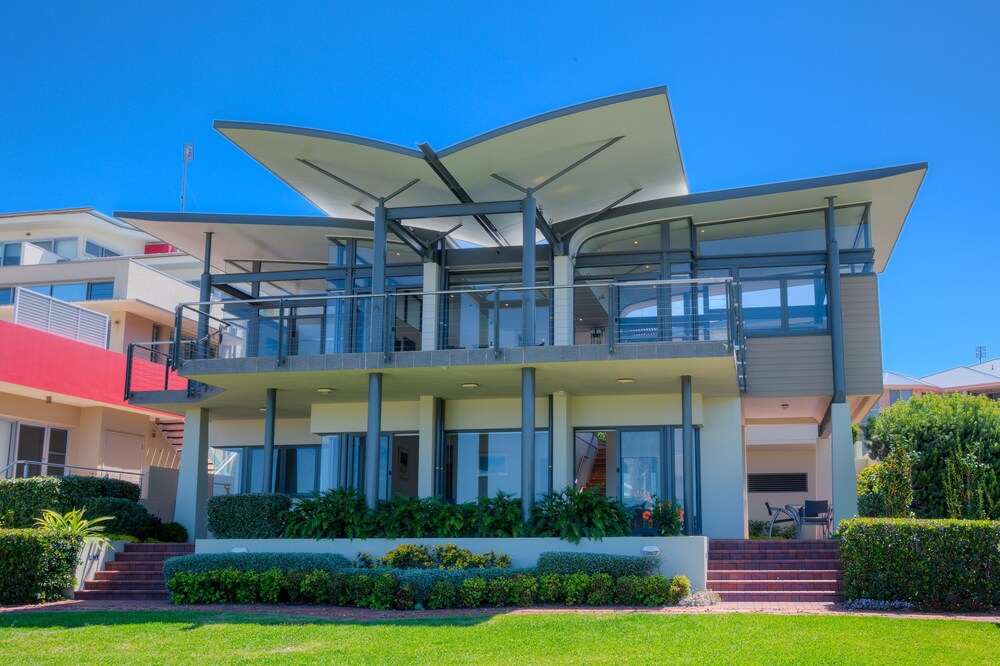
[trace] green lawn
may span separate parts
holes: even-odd
[[[741,614],[683,615],[622,614],[608,615],[558,614],[351,622],[294,617],[198,612],[46,612],[0,615],[0,659],[4,663],[210,664],[272,662],[290,663],[487,664],[631,663],[644,665],[671,662],[703,663],[904,664],[1000,664],[1000,625],[980,622],[921,620],[871,617],[781,616]]]

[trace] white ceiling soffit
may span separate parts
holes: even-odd
[[[587,225],[575,233],[570,244],[570,253],[574,254],[585,240],[599,233],[659,220],[691,217],[696,225],[701,224],[826,207],[825,197],[834,196],[837,207],[871,202],[871,226],[876,272],[883,272],[927,170],[927,164],[914,164],[839,175],[666,198],[655,201],[623,204],[597,222]]]
[[[624,138],[547,186],[535,196],[547,217],[558,221],[592,213],[635,189],[643,188],[631,201],[640,201],[688,193],[666,88],[657,88],[594,101],[538,116],[477,137],[438,152],[442,162],[475,202],[520,199],[525,195],[491,177],[493,172],[524,187],[536,186],[614,138]],[[355,204],[371,210],[375,204],[368,197],[309,166],[303,159],[376,196],[387,196],[416,178],[420,182],[388,202],[397,207],[456,203],[456,198],[415,149],[332,132],[268,124],[217,121],[214,127],[238,146],[331,217],[359,217]],[[485,246],[494,245],[487,234],[473,218],[408,221],[414,226],[444,231],[462,221],[462,228],[452,234],[454,239]],[[490,217],[511,246],[521,243],[520,216]]]

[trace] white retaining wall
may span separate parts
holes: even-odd
[[[297,539],[197,539],[195,550],[197,554],[230,552],[236,548],[244,548],[249,552],[322,553],[338,553],[352,560],[360,551],[379,557],[403,543],[417,543],[429,546],[454,544],[477,553],[483,553],[491,549],[511,556],[514,567],[531,567],[535,565],[540,554],[549,551],[561,551],[632,555],[642,555],[644,546],[654,546],[660,549],[660,571],[666,577],[683,574],[690,580],[693,591],[706,588],[708,545],[708,537],[611,537],[598,541],[585,541],[575,544],[555,538],[526,537],[522,538],[470,538],[442,539],[438,538],[393,540],[385,539],[345,539],[323,540]]]

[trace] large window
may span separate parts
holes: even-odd
[[[25,286],[29,290],[64,301],[73,302],[95,300],[111,300],[114,295],[114,282],[86,282],[84,283],[72,283],[37,285]],[[0,304],[3,304],[3,294],[0,292]]]
[[[811,332],[827,330],[827,308],[825,272],[822,266],[802,266],[775,268],[739,268],[743,317],[747,334]]]
[[[0,266],[16,266],[21,264],[21,256],[22,244],[19,242],[7,243],[0,243]]]
[[[684,506],[684,466],[683,433],[681,426],[637,427],[577,430],[575,434],[575,484],[577,488],[604,488],[607,495],[618,498],[632,514],[637,534],[652,534],[652,526],[641,516],[655,498],[672,500],[681,504],[685,511],[691,511],[697,533],[700,529],[700,463],[699,430],[695,428],[693,445],[695,474],[693,480],[695,498],[694,507]]]
[[[66,473],[65,466],[67,459],[69,434],[67,430],[41,425],[0,421],[0,446],[6,443],[11,454],[11,462],[18,461],[11,472],[13,476],[19,478],[41,476],[60,476]]]
[[[825,209],[773,216],[698,225],[696,236],[699,256],[736,256],[824,251],[826,247]],[[836,236],[840,250],[870,248],[870,237],[866,205],[837,208],[834,215]]]
[[[320,447],[316,445],[299,446],[275,446],[272,464],[273,486],[275,492],[296,496],[309,495],[319,490]],[[250,447],[230,447],[213,449],[212,460],[215,467],[215,482],[217,487],[222,486],[232,493],[251,493],[264,491],[263,465],[264,456],[263,446]]]
[[[499,491],[521,496],[521,432],[509,431],[466,432],[447,432],[444,449],[444,463],[445,471],[444,496],[447,501],[462,503],[472,501],[481,496],[493,496]],[[537,498],[550,490],[550,447],[548,430],[538,429],[535,433],[535,492]]]
[[[85,256],[92,258],[100,258],[121,256],[121,252],[112,249],[94,241],[87,240],[85,244]]]
[[[56,255],[65,260],[73,260],[77,258],[78,246],[78,239],[75,237],[67,237],[48,240],[33,240],[32,244]]]

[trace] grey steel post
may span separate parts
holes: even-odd
[[[208,306],[204,304],[211,300],[211,268],[212,240],[213,232],[205,232],[205,245],[203,263],[203,270],[200,280],[200,292],[199,299],[204,305],[199,305],[197,331],[198,345],[204,349],[203,357],[208,358],[209,344],[206,339],[209,329]]]
[[[535,346],[535,315],[536,257],[535,226],[536,222],[536,202],[529,187],[524,200],[522,218],[522,346]]]
[[[839,245],[836,237],[834,197],[826,197],[828,204],[826,219],[827,253],[827,275],[829,310],[829,319],[832,355],[833,385],[833,403],[846,403],[846,381],[843,334]]]
[[[275,433],[276,413],[276,397],[277,389],[273,388],[266,388],[264,440],[262,469],[263,483],[263,492],[269,493],[274,491],[273,466]]]
[[[521,420],[521,485],[522,513],[525,520],[529,518],[535,495],[535,368],[526,367],[522,369]]]
[[[364,466],[365,472],[364,491],[367,505],[372,509],[376,507],[379,497],[379,459],[381,432],[382,391],[382,373],[370,373],[369,378],[367,435],[365,445],[365,455]]]
[[[695,487],[694,483],[695,469],[694,458],[692,394],[691,376],[685,374],[681,379],[682,407],[682,438],[684,477],[683,484],[684,535],[691,535],[694,531],[694,523]]]
[[[384,198],[379,198],[374,213],[373,239],[371,316],[369,320],[371,339],[370,351],[376,352],[383,351],[384,343],[385,308],[386,278],[387,228],[385,202]]]

